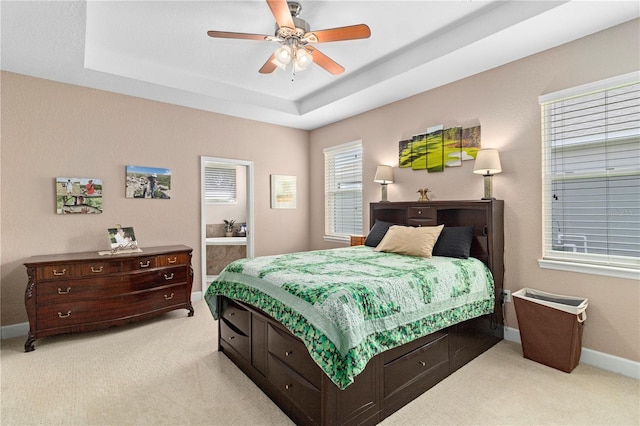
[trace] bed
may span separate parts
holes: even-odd
[[[499,200],[375,203],[370,204],[370,232],[367,245],[239,260],[229,265],[207,291],[206,299],[219,327],[218,347],[297,424],[376,424],[489,348],[503,338],[502,297],[503,261],[503,202]],[[427,256],[411,256],[394,249],[378,251],[391,241],[390,235],[402,231],[424,235],[436,233]],[[462,254],[450,238],[454,230],[464,230],[468,235],[468,243]],[[446,239],[454,244],[446,247],[441,244]]]

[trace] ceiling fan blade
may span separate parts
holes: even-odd
[[[274,16],[277,23],[278,27],[285,27],[295,29],[295,25],[293,21],[289,7],[286,0],[266,0]]]
[[[272,73],[277,67],[277,66],[273,61],[275,58],[275,53],[271,55],[271,56],[264,64],[264,65],[260,68],[259,73],[266,74]]]
[[[243,33],[232,32],[218,31],[212,31],[214,30],[206,32],[210,37],[219,38],[241,39],[260,40],[264,41],[269,36],[257,34]]]
[[[313,47],[307,45],[306,49],[312,52],[313,60],[318,65],[323,68],[330,73],[336,75],[343,73],[345,69],[340,65],[324,54],[317,49]]]
[[[371,34],[370,28],[365,24],[354,25],[322,30],[312,31],[304,35],[304,38],[311,42],[317,42],[317,43],[338,41],[368,38]],[[313,39],[315,35],[315,40]]]

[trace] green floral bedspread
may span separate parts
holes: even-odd
[[[343,390],[365,367],[368,361],[377,354],[462,321],[493,312],[494,302],[493,278],[487,267],[478,259],[457,259],[442,257],[427,259],[390,253],[376,252],[366,245],[344,248],[296,253],[237,260],[227,266],[209,288],[205,298],[214,317],[219,319],[217,296],[222,295],[256,306],[279,321],[304,342],[311,356],[334,383]]]

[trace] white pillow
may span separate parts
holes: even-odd
[[[394,225],[390,227],[380,244],[373,250],[381,252],[389,252],[414,256],[427,258],[431,258],[433,248],[444,226],[444,225],[424,227],[415,227]]]

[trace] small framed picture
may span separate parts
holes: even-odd
[[[169,169],[149,167],[133,166],[126,166],[126,198],[140,198],[171,199],[171,172]]]
[[[275,175],[271,175],[271,208],[276,209],[296,209],[296,176]]]
[[[138,244],[134,231],[133,227],[124,227],[117,226],[117,227],[108,229],[109,240],[112,249],[133,249],[137,248]]]
[[[56,210],[57,214],[93,214],[102,213],[103,207],[103,185],[101,179],[93,178],[79,178],[57,177],[55,182],[56,192]]]

